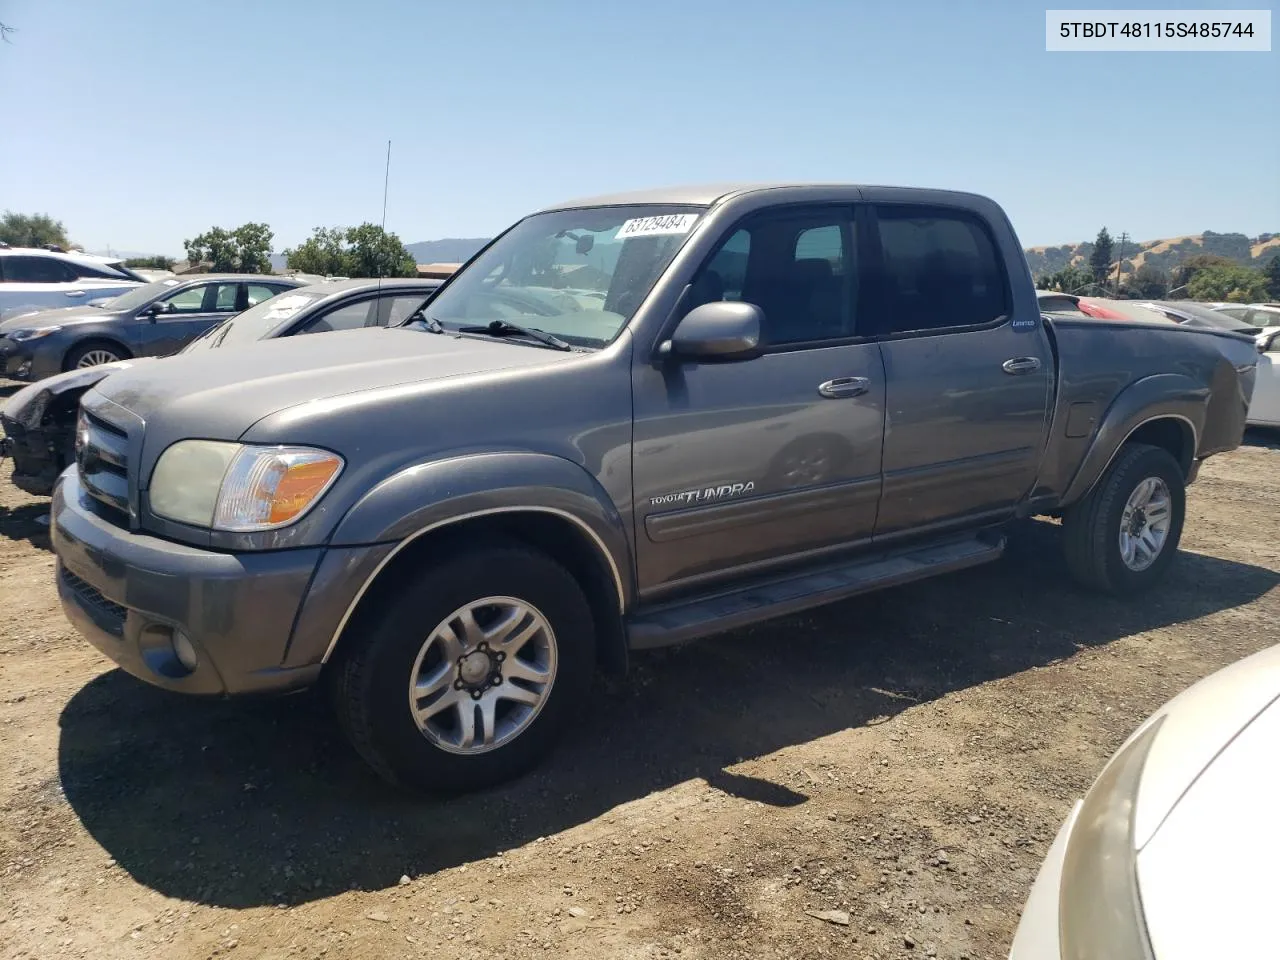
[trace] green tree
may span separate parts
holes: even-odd
[[[386,231],[379,225],[367,222],[356,227],[348,228],[345,237],[348,249],[348,261],[350,265],[347,275],[355,277],[414,277],[417,272],[416,262],[397,235]]]
[[[266,223],[249,222],[231,231],[218,227],[213,227],[205,233],[183,242],[190,263],[208,262],[212,272],[247,273],[271,273],[270,256],[273,233]]]
[[[350,264],[345,244],[345,231],[337,228],[315,227],[311,237],[298,246],[284,251],[288,269],[325,276],[336,275],[350,275]]]
[[[37,247],[48,245],[57,245],[67,250],[71,247],[63,223],[54,220],[46,214],[37,214],[25,215],[6,210],[0,220],[0,241],[12,246]]]
[[[1041,279],[1038,285],[1043,289],[1067,293],[1076,293],[1091,285],[1095,282],[1093,273],[1087,268],[1080,266],[1068,266]]]
[[[1105,225],[1097,235],[1088,261],[1094,277],[1099,282],[1105,281],[1111,265],[1112,259],[1113,241]]]
[[[1172,275],[1174,290],[1180,291],[1181,296],[1191,296],[1189,289],[1191,282],[1198,273],[1203,270],[1218,267],[1232,267],[1237,265],[1228,258],[1213,254],[1198,254],[1188,258],[1174,268]]]
[[[1247,303],[1265,299],[1267,290],[1267,278],[1262,271],[1232,264],[1210,266],[1198,270],[1187,285],[1187,294],[1190,298],[1199,300],[1242,302]]]
[[[381,226],[367,222],[357,226],[344,229],[316,227],[311,237],[295,248],[285,250],[286,262],[290,269],[323,275],[343,275],[353,277],[414,277],[417,271],[417,263],[396,234],[385,231]]]
[[[1267,286],[1268,294],[1271,298],[1280,299],[1280,254],[1271,257],[1263,268],[1263,273],[1267,280]]]
[[[1150,300],[1163,298],[1171,288],[1172,282],[1170,274],[1161,268],[1156,266],[1144,263],[1132,276],[1126,285],[1123,292],[1132,298]]]
[[[164,256],[158,255],[151,257],[138,257],[125,260],[124,265],[131,268],[145,268],[165,270],[172,270],[174,263],[174,259]]]

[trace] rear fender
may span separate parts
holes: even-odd
[[[1203,433],[1207,406],[1211,395],[1210,387],[1182,374],[1160,374],[1136,381],[1118,394],[1101,419],[1087,450],[1061,501],[1062,506],[1069,506],[1086,496],[1099,481],[1122,446],[1144,424],[1163,419],[1173,419],[1183,425],[1187,432],[1181,459],[1184,473],[1189,474]]]

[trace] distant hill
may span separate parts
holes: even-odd
[[[1253,238],[1240,233],[1218,233],[1206,231],[1201,234],[1129,243],[1125,244],[1123,272],[1128,273],[1148,264],[1168,271],[1195,255],[1213,254],[1225,257],[1245,266],[1262,266],[1273,256],[1280,254],[1280,233],[1265,233]],[[1071,244],[1032,247],[1024,250],[1033,275],[1052,273],[1069,266],[1086,264],[1094,248],[1092,241]],[[1113,247],[1113,257],[1121,254],[1117,238]]]

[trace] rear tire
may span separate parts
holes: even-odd
[[[1126,444],[1093,490],[1082,500],[1068,509],[1063,517],[1065,555],[1071,575],[1084,587],[1114,595],[1135,595],[1159,583],[1176,554],[1185,518],[1185,479],[1179,463],[1164,449],[1144,444]]]
[[[534,766],[552,749],[566,720],[588,695],[595,661],[594,622],[584,593],[571,574],[547,556],[517,544],[501,544],[476,549],[434,564],[405,578],[387,602],[359,619],[329,677],[339,720],[355,750],[382,777],[393,784],[439,793],[468,791],[510,780]],[[488,630],[490,639],[466,630],[469,625]],[[410,692],[414,685],[433,692],[420,698]],[[495,624],[504,618],[510,627],[506,634]],[[522,648],[514,640],[527,634]]]

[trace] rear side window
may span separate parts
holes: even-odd
[[[3,258],[4,281],[18,283],[47,283],[70,282],[78,279],[75,271],[65,263],[52,257],[26,256],[11,256]]]
[[[221,312],[235,311],[236,307],[237,296],[240,284],[236,283],[223,283],[218,285],[213,307],[214,311]]]
[[[373,309],[376,303],[375,299],[364,299],[359,301],[334,308],[309,322],[299,333],[319,333],[354,329],[375,325],[377,319]]]
[[[247,297],[247,306],[251,307],[272,297],[281,292],[284,288],[251,283],[246,285]]]
[[[962,211],[918,206],[879,205],[875,210],[881,258],[873,276],[875,328],[881,334],[935,330],[988,324],[1010,314],[1009,287],[997,246],[985,224],[977,217]]]

